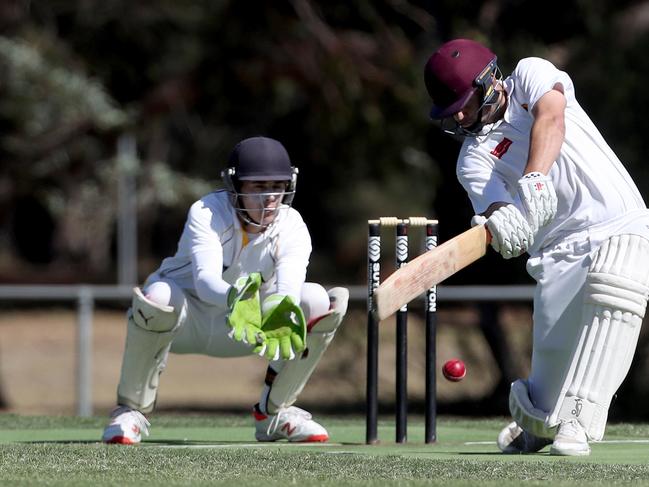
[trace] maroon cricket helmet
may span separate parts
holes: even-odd
[[[430,57],[425,67],[424,75],[426,88],[433,101],[433,106],[430,113],[431,119],[441,119],[449,117],[461,110],[475,92],[480,88],[486,93],[486,82],[491,83],[489,78],[492,72],[497,68],[496,63],[497,57],[491,50],[476,41],[465,39],[455,39],[444,44]]]

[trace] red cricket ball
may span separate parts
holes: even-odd
[[[456,382],[461,381],[465,377],[466,373],[466,369],[465,365],[463,361],[459,359],[451,359],[444,363],[442,371],[445,378],[450,381]]]

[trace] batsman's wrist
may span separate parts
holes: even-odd
[[[486,216],[480,215],[474,215],[471,220],[470,225],[472,227],[473,227],[486,224],[487,220]]]
[[[546,175],[538,171],[533,171],[523,175],[521,179],[526,180],[546,177]]]

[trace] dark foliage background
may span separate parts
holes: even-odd
[[[428,100],[421,78],[423,63],[441,41],[462,36],[484,41],[498,53],[502,69],[507,74],[521,56],[544,55],[573,76],[579,98],[646,193],[646,124],[647,90],[643,89],[649,66],[644,50],[647,42],[646,2],[551,2],[533,16],[526,15],[529,2],[518,0],[462,1],[385,0],[369,2],[291,0],[283,2],[233,1],[34,1],[14,0],[0,3],[0,149],[3,162],[0,171],[0,273],[7,282],[115,282],[116,138],[122,133],[136,134],[140,159],[138,169],[139,279],[173,250],[189,203],[215,186],[227,155],[238,139],[259,133],[282,139],[301,171],[296,204],[311,228],[315,246],[311,278],[327,282],[363,283],[365,278],[365,219],[382,215],[428,215],[440,219],[443,240],[466,228],[472,212],[453,174],[458,142],[444,136],[427,119]],[[451,282],[528,283],[522,262],[505,264],[492,255]]]
[[[467,228],[472,212],[453,172],[458,142],[441,134],[427,118],[429,103],[422,79],[423,64],[438,44],[455,36],[481,40],[498,53],[501,68],[506,75],[523,56],[544,56],[572,75],[580,101],[634,177],[645,197],[649,195],[647,163],[649,90],[645,87],[649,74],[649,1],[550,0],[542,4],[525,0],[328,0],[247,1],[5,0],[0,3],[0,274],[4,283],[116,282],[116,145],[120,134],[134,134],[138,149],[138,278],[143,279],[165,256],[173,252],[190,203],[219,184],[218,178],[231,147],[243,138],[260,133],[282,140],[300,171],[296,205],[311,229],[315,249],[309,279],[328,283],[363,284],[365,280],[366,219],[383,215],[426,215],[439,218],[442,241]],[[523,260],[504,262],[493,254],[451,279],[448,283],[529,284]]]

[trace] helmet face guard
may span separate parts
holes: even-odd
[[[237,176],[237,170],[233,167],[229,167],[221,173],[224,185],[230,196],[230,203],[237,213],[246,224],[259,228],[267,228],[270,224],[267,225],[262,223],[267,215],[271,213],[277,214],[280,210],[285,210],[291,207],[295,195],[297,180],[298,168],[292,167],[291,179],[287,180],[278,179],[277,181],[282,181],[286,183],[286,190],[279,192],[265,192],[245,193],[241,192],[242,181]],[[261,213],[258,221],[253,220],[243,202],[244,197],[249,201],[257,199],[260,204],[257,205]],[[266,206],[266,201],[272,199],[281,201],[279,205],[270,207]],[[271,177],[267,181],[274,181],[275,179]],[[254,180],[262,181],[263,179],[255,178]]]

